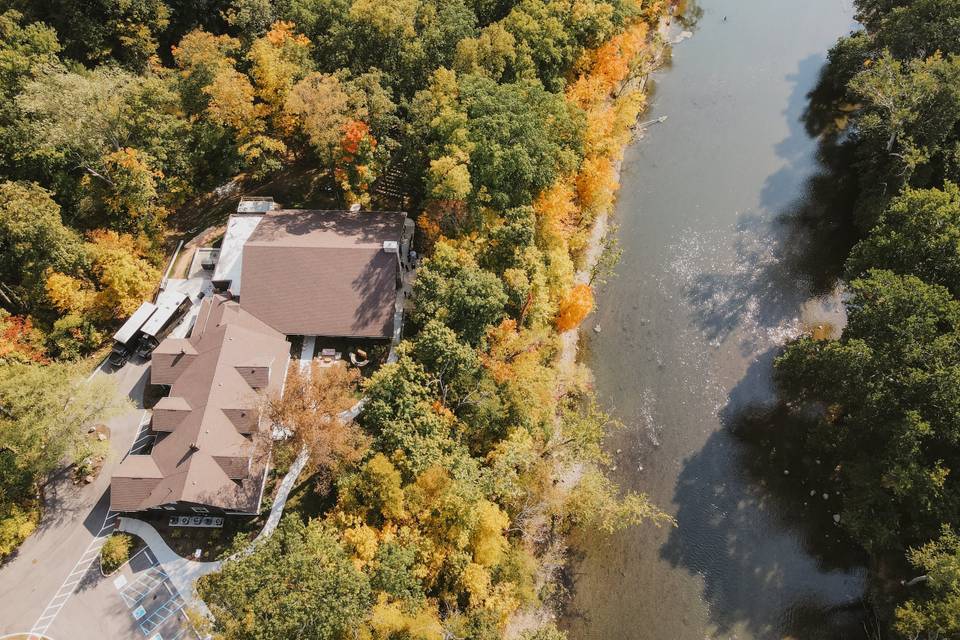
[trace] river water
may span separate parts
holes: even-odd
[[[668,121],[654,126],[626,154],[615,220],[624,253],[615,276],[598,296],[598,311],[585,327],[583,358],[594,371],[600,401],[626,426],[610,438],[611,474],[625,490],[643,491],[677,519],[677,528],[635,527],[604,541],[583,535],[572,571],[573,594],[564,623],[573,639],[702,640],[706,638],[862,638],[864,571],[833,521],[836,499],[829,487],[801,487],[798,472],[790,476],[791,457],[777,451],[776,438],[754,441],[738,426],[759,416],[776,421],[770,367],[782,343],[808,325],[843,322],[835,280],[849,237],[840,215],[849,202],[828,168],[830,154],[819,143],[807,104],[831,45],[855,26],[849,0],[702,0],[693,35],[674,46],[671,64],[657,73],[647,121],[666,114]]]

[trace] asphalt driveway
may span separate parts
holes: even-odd
[[[99,575],[98,563],[94,562],[102,542],[116,524],[116,518],[109,517],[109,482],[114,469],[133,445],[145,416],[142,406],[143,392],[148,380],[149,363],[130,362],[118,372],[102,371],[96,375],[109,375],[116,379],[119,392],[127,395],[134,403],[136,408],[108,422],[111,432],[111,455],[94,483],[74,486],[70,470],[63,470],[47,485],[45,514],[38,529],[0,569],[0,635],[35,631],[56,630],[54,625],[61,610],[68,606],[91,568]],[[101,639],[105,636],[97,631],[92,611],[89,625],[76,619],[71,626],[62,630],[63,636],[50,635],[57,640],[94,638]]]

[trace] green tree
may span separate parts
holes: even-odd
[[[46,69],[59,64],[58,55],[60,47],[54,30],[42,23],[23,24],[23,15],[17,11],[10,10],[0,13],[0,175],[13,175],[17,168],[12,158],[20,143],[14,125],[19,115],[14,99],[28,81],[36,78]]]
[[[856,117],[858,167],[864,192],[861,198],[861,222],[866,229],[872,225],[885,204],[884,193],[893,193],[904,184],[918,187],[937,186],[957,170],[953,155],[957,139],[954,132],[960,120],[960,59],[955,56],[944,57],[938,54],[922,60],[917,58],[902,63],[887,52],[850,80],[850,91],[863,104]]]
[[[72,272],[86,261],[79,235],[62,224],[59,206],[53,200],[50,193],[35,183],[0,182],[0,305],[12,312],[35,311],[42,302],[45,273],[49,270]]]
[[[876,38],[878,46],[888,48],[898,59],[923,58],[937,51],[945,55],[960,53],[960,3],[956,0],[912,0],[885,13],[876,28]]]
[[[102,375],[85,382],[76,366],[63,364],[38,365],[10,364],[0,368],[0,452],[11,452],[15,457],[15,464],[32,484],[42,484],[50,473],[59,468],[61,464],[74,462],[77,453],[89,447],[87,429],[129,408],[128,401],[117,396],[115,382]]]
[[[19,11],[8,10],[0,14],[0,93],[5,103],[11,100],[27,81],[35,77],[43,67],[56,66],[59,62],[58,55],[60,48],[55,31],[42,22],[23,24],[23,16]]]
[[[449,459],[457,446],[452,436],[454,417],[437,411],[431,378],[422,367],[402,352],[397,362],[383,367],[370,378],[365,387],[367,400],[360,418],[361,424],[375,435],[373,449],[388,455],[398,455],[397,464],[408,477]]]
[[[307,637],[322,640],[339,640],[361,625],[372,602],[370,587],[367,577],[356,569],[333,532],[317,519],[305,525],[298,517],[286,517],[271,537],[245,552],[246,541],[238,540],[235,549],[239,555],[225,562],[220,572],[203,576],[197,583],[198,592],[213,614],[215,632],[226,640],[279,640],[297,637]]]
[[[914,581],[921,584],[924,594],[910,599],[896,610],[895,628],[903,638],[950,638],[960,636],[960,539],[950,525],[942,525],[939,538],[909,551],[908,556],[911,564],[918,570],[925,573]]]
[[[236,32],[241,39],[248,43],[264,34],[277,17],[275,8],[270,0],[231,0],[228,7],[222,14],[226,21]]]
[[[500,81],[504,76],[507,70],[513,66],[516,60],[516,39],[501,23],[494,23],[482,30],[479,36],[475,38],[464,38],[458,42],[453,65],[454,70],[461,74],[473,74],[484,75],[496,81]]]
[[[439,243],[435,253],[420,269],[414,287],[414,294],[419,301],[412,316],[415,323],[425,325],[430,319],[437,319],[452,329],[469,344],[476,345],[484,334],[488,326],[497,322],[504,316],[507,299],[500,281],[495,275],[480,268],[472,256],[447,244]]]
[[[792,343],[776,363],[777,377],[788,401],[797,405],[815,401],[827,406],[820,424],[808,434],[808,448],[827,461],[824,468],[837,469],[835,478],[843,495],[842,525],[870,551],[881,551],[901,544],[921,541],[942,522],[954,522],[960,515],[960,489],[950,470],[960,467],[960,304],[944,287],[924,283],[914,276],[900,276],[887,271],[869,271],[864,278],[850,282],[849,321],[840,340],[819,341],[808,337]]]
[[[25,143],[14,157],[58,186],[57,193],[71,205],[90,189],[81,182],[94,183],[107,195],[112,192],[111,162],[121,150],[133,149],[140,161],[149,158],[150,170],[160,174],[157,190],[164,202],[179,202],[196,182],[194,162],[198,154],[192,143],[192,129],[182,110],[180,98],[171,80],[153,76],[138,76],[111,67],[100,67],[88,73],[54,70],[27,84],[16,100],[22,116],[18,126]],[[85,223],[88,228],[100,223],[95,217]],[[83,211],[98,211],[95,206]]]
[[[438,320],[431,320],[420,331],[412,343],[411,356],[435,377],[440,393],[440,398],[447,406],[456,407],[470,400],[470,396],[478,391],[481,369],[479,359],[474,349],[460,340],[455,332]]]
[[[903,275],[912,274],[927,282],[939,284],[950,289],[954,296],[960,297],[960,188],[949,182],[942,189],[908,189],[892,201],[869,234],[852,249],[847,264],[847,273],[854,278],[862,275],[872,268],[890,270]]]
[[[458,78],[449,72],[437,72],[428,91],[418,93],[413,106],[413,131],[427,142],[426,149],[432,160],[465,152],[469,158],[469,174],[475,196],[480,202],[496,207],[508,207],[528,204],[560,175],[576,168],[581,158],[583,115],[579,110],[565,101],[563,96],[546,91],[539,82],[527,80],[509,84],[499,84],[485,76],[465,75]]]
[[[418,561],[418,552],[416,546],[394,542],[389,542],[379,547],[370,576],[371,587],[376,591],[384,592],[395,598],[410,603],[420,603],[426,598],[421,581],[415,574]]]
[[[61,360],[74,360],[88,355],[103,343],[105,335],[97,329],[92,321],[76,313],[68,313],[55,321],[51,330],[47,337],[49,348],[52,354]]]
[[[33,0],[28,3],[20,3],[32,19],[46,22],[56,29],[68,57],[93,65],[114,60],[134,70],[142,70],[150,58],[158,53],[158,39],[170,23],[170,7],[162,0],[92,0],[88,2],[77,2],[73,0]]]

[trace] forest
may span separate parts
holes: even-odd
[[[826,117],[836,142],[850,151],[849,171],[858,184],[853,214],[860,237],[845,262],[848,322],[839,340],[804,336],[791,344],[776,363],[779,386],[797,415],[817,415],[816,422],[800,430],[808,474],[817,482],[836,486],[843,500],[840,525],[872,558],[876,575],[902,575],[905,586],[876,580],[872,600],[896,636],[907,638],[960,638],[960,476],[960,162],[960,3],[955,0],[855,0],[861,28],[834,45],[817,94],[830,98]]]
[[[642,494],[622,494],[602,473],[607,460],[600,445],[610,421],[592,399],[587,374],[560,361],[562,333],[576,328],[593,307],[592,287],[573,278],[584,262],[592,224],[614,202],[619,158],[645,101],[631,81],[648,71],[660,40],[656,27],[671,8],[662,0],[0,0],[0,557],[9,554],[38,526],[44,482],[62,463],[88,460],[91,446],[75,429],[123,410],[106,382],[82,383],[113,328],[155,290],[174,244],[198,231],[195,211],[221,190],[251,192],[309,174],[309,189],[277,196],[286,206],[394,208],[396,191],[417,221],[417,248],[424,257],[398,358],[361,384],[368,401],[356,426],[318,419],[303,407],[337,405],[329,390],[357,381],[294,380],[293,405],[273,408],[302,429],[294,440],[317,448],[309,470],[320,509],[286,516],[273,538],[201,580],[198,589],[213,615],[211,631],[223,639],[268,638],[482,639],[502,637],[507,627],[528,640],[555,640],[564,636],[545,616],[518,616],[556,598],[566,534],[578,527],[605,533],[643,520],[670,523]],[[378,187],[389,178],[393,196]]]

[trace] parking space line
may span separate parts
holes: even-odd
[[[178,593],[168,599],[163,605],[157,609],[145,620],[139,624],[141,631],[147,636],[166,621],[170,617],[175,614],[183,608],[184,602]]]
[[[108,536],[116,526],[116,513],[108,511],[102,526],[97,534],[75,564],[43,611],[29,632],[27,638],[31,640],[38,635],[43,636],[49,628],[78,585],[91,568]]]
[[[108,510],[100,529],[88,546],[74,565],[27,635],[27,640],[32,640],[38,636],[43,636],[52,624],[62,608],[68,602],[76,587],[93,565],[107,539],[117,527],[119,513]],[[134,443],[128,451],[135,454],[134,445],[145,436],[153,437],[149,432],[150,414],[148,410],[143,410],[138,425]],[[88,380],[95,376],[104,367],[105,359],[91,374]]]

